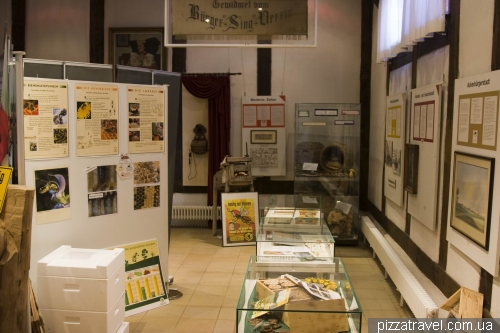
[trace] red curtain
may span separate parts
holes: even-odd
[[[208,99],[209,119],[208,131],[209,151],[208,174],[208,201],[207,203],[210,207],[213,203],[213,176],[220,168],[220,164],[226,155],[229,155],[229,150],[231,115],[230,80],[228,75],[182,75],[182,82],[186,89],[193,95],[199,98],[203,98]]]

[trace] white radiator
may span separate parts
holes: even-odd
[[[362,220],[362,232],[368,241],[384,267],[401,294],[402,297],[412,311],[416,318],[437,318],[439,309],[424,288],[402,261],[369,217],[363,215]]]
[[[212,206],[172,206],[172,219],[183,220],[212,220]],[[221,218],[221,208],[219,205],[217,208],[217,219],[220,220]]]

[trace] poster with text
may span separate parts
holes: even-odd
[[[147,241],[117,246],[116,247],[125,249],[125,316],[129,316],[169,304],[168,298],[163,277],[159,253],[158,243],[156,239],[147,240]]]
[[[118,88],[116,85],[104,84],[76,84],[75,88],[77,135],[77,156],[118,155]]]
[[[127,90],[127,104],[129,136],[128,153],[135,153],[164,152],[165,146],[164,136],[165,130],[165,93],[163,87],[149,87],[129,86]]]
[[[37,224],[41,224],[71,219],[70,198],[70,192],[69,171],[68,167],[63,167],[59,168],[34,170],[36,191],[35,195],[36,203],[36,220]]]
[[[256,224],[259,223],[258,202],[258,192],[239,192],[237,193],[221,193],[222,208],[223,246],[231,246],[254,245],[256,244]]]
[[[23,108],[25,159],[68,157],[68,87],[66,82],[26,80],[24,84]]]

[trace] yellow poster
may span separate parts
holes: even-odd
[[[223,246],[255,245],[256,239],[256,226],[259,222],[258,205],[258,196],[257,192],[240,192],[236,193],[221,193],[222,202],[223,236]]]
[[[129,316],[168,304],[168,299],[162,273],[160,261],[158,244],[156,239],[145,241],[116,247],[125,249],[125,315]]]
[[[0,212],[1,214],[2,210],[5,200],[7,192],[8,185],[14,168],[10,167],[0,166]]]
[[[68,94],[67,83],[55,81],[29,80],[25,80],[24,85],[23,110],[24,126],[24,136],[25,158],[28,159],[63,157],[68,157]]]
[[[128,118],[128,134],[129,138],[128,153],[147,153],[164,152],[165,146],[164,136],[165,134],[165,91],[163,87],[157,87],[129,86],[127,90],[127,98],[128,102],[127,106]]]
[[[109,84],[76,84],[75,90],[76,108],[76,116],[77,152],[77,156],[118,155],[118,86]]]

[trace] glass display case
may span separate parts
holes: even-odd
[[[250,258],[249,263],[237,305],[236,333],[269,332],[303,332],[307,333],[328,332],[344,332],[361,333],[362,311],[342,262],[341,258],[334,258],[334,265],[325,266],[321,265],[298,266],[293,263],[284,266],[262,265],[254,256]]]
[[[339,244],[352,243],[357,243],[357,239],[359,224],[359,190],[360,112],[360,104],[350,104],[328,103],[323,104],[309,103],[297,103],[296,108],[295,159],[295,187],[293,192],[297,195],[311,195],[322,196],[322,208],[324,221]]]
[[[332,264],[334,256],[334,240],[328,228],[323,222],[321,207],[321,196],[283,195],[259,196],[260,207],[264,207],[260,212],[260,219],[257,230],[256,245],[256,261],[261,262],[285,263],[290,262],[307,264],[311,262],[322,264]]]

